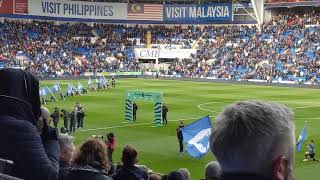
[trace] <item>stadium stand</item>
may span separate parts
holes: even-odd
[[[171,75],[177,75],[185,77],[213,77],[225,79],[234,79],[283,80],[304,82],[308,81],[315,82],[320,81],[319,61],[320,52],[319,37],[319,12],[313,12],[304,14],[292,14],[282,13],[262,25],[261,31],[255,26],[206,26],[202,28],[193,26],[183,27],[179,26],[171,27],[155,25],[146,27],[103,24],[96,24],[92,27],[82,23],[54,25],[50,22],[44,22],[34,21],[30,23],[26,23],[15,21],[6,21],[0,24],[1,43],[0,54],[0,66],[22,66],[40,76],[46,77],[59,76],[67,76],[95,71],[99,72],[106,71],[110,72],[119,71],[139,71],[139,62],[134,56],[133,48],[138,47],[146,47],[146,31],[151,31],[153,45],[168,49],[173,48],[190,48],[194,44],[197,49],[197,53],[186,59],[172,61],[169,70],[161,71],[162,74]]]

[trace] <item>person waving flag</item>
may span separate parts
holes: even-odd
[[[212,128],[211,126],[211,122],[209,116],[207,116],[198,120],[187,126],[182,128],[183,140],[187,145],[186,150],[189,155],[193,157],[200,158],[206,154],[209,150],[210,149],[209,144],[209,137],[211,133]]]
[[[302,149],[303,144],[307,139],[307,125],[305,124],[298,139],[296,146],[296,149],[299,153]]]
[[[89,76],[88,82],[88,86],[90,89],[93,85],[93,82]]]
[[[56,84],[52,86],[51,91],[53,93],[59,92],[61,90],[60,86],[58,82],[56,82]]]
[[[79,93],[83,93],[84,86],[78,81],[77,89]]]
[[[47,87],[49,86],[46,86],[42,88],[41,91],[40,95],[42,96],[46,96],[50,94],[51,94],[51,92],[49,88]]]
[[[74,91],[72,85],[69,83],[67,88],[66,91],[67,96],[73,96],[74,95]]]

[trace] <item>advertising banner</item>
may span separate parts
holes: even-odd
[[[59,0],[61,1],[51,0],[29,0],[28,4],[29,10],[30,15],[44,16],[55,17],[69,18],[92,19],[102,19],[123,20],[127,20],[127,4],[123,3],[107,3],[93,2],[73,1]]]
[[[14,7],[14,13],[19,14],[27,14],[28,12],[28,0],[15,0]]]
[[[165,4],[163,14],[164,12],[164,21],[169,22],[202,22],[223,21],[232,21],[232,15],[233,17],[232,8],[232,3],[208,3],[206,4]]]
[[[0,14],[12,14],[13,12],[13,0],[0,0]]]
[[[114,76],[115,75],[120,76],[124,76],[127,75],[125,76],[132,75],[133,76],[142,75],[142,72],[110,72],[109,75]]]
[[[141,59],[156,59],[160,58],[169,59],[180,58],[178,59],[186,58],[190,58],[191,54],[197,53],[195,52],[198,50],[194,49],[164,49],[146,48],[135,48],[134,50],[135,56],[136,58]]]

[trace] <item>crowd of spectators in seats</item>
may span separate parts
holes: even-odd
[[[184,60],[177,60],[172,63],[170,71],[165,73],[172,73],[190,77],[213,77],[227,79],[255,79],[266,80],[270,79],[277,80],[304,81],[318,81],[320,77],[320,73],[319,69],[320,63],[320,46],[319,42],[320,36],[320,13],[314,12],[302,15],[294,14],[280,14],[272,18],[272,20],[264,23],[261,28],[261,32],[256,26],[242,26],[204,27],[203,34],[199,43],[200,46],[198,52],[194,57]]]
[[[50,112],[45,108],[40,107],[39,82],[33,74],[20,69],[0,69],[0,83],[6,83],[0,86],[0,119],[0,142],[5,145],[1,147],[0,159],[10,160],[12,168],[11,175],[28,180],[80,180],[84,179],[99,180],[146,180],[150,179],[165,180],[191,180],[191,175],[188,169],[182,168],[164,175],[154,173],[145,166],[138,164],[138,151],[130,145],[123,147],[120,165],[109,161],[108,148],[112,142],[102,141],[98,139],[90,139],[83,142],[76,152],[73,137],[66,134],[58,135],[57,130],[49,125],[48,120]],[[246,179],[275,180],[292,180],[295,148],[295,130],[293,122],[293,114],[291,110],[280,104],[258,101],[241,101],[226,107],[224,111],[217,117],[210,139],[210,147],[218,162],[212,162],[206,165],[204,174],[206,180],[214,180],[218,179],[225,180]],[[114,134],[108,133],[109,138],[115,138]]]
[[[80,23],[55,25],[50,22],[36,22],[24,23],[16,21],[6,21],[0,24],[0,66],[22,66],[39,76],[67,76],[86,72],[113,71],[139,71],[139,62],[134,55],[134,47],[146,47],[146,33],[151,30],[153,47],[170,48],[196,48],[197,52],[186,59],[178,59],[172,60],[168,70],[162,70],[161,74],[190,77],[211,77],[236,80],[241,79],[278,80],[284,80],[304,82],[309,81],[317,83],[320,79],[320,46],[319,42],[320,36],[320,12],[311,12],[304,14],[282,13],[265,22],[259,29],[256,25],[212,26],[197,27],[192,25],[185,27],[177,26],[171,27],[160,25],[146,26],[148,27],[102,24],[96,24],[92,26]]]
[[[6,21],[0,24],[0,32],[1,36],[0,41],[1,46],[0,51],[0,65],[5,66],[16,66],[23,67],[39,76],[68,76],[76,74],[82,74],[87,71],[114,71],[118,69],[129,70],[136,70],[137,66],[131,60],[133,56],[127,57],[126,52],[132,49],[133,42],[129,40],[125,41],[126,37],[116,38],[116,32],[113,36],[105,35],[106,41],[100,41],[95,28],[82,23],[54,25],[52,22],[44,22],[34,21],[32,22]],[[113,31],[117,28],[112,25],[106,26],[105,34],[108,30]],[[95,36],[99,43],[92,43],[92,40]]]

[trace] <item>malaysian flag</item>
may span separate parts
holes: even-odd
[[[163,21],[163,5],[161,4],[129,4],[128,7],[128,20],[148,20],[159,21]]]

